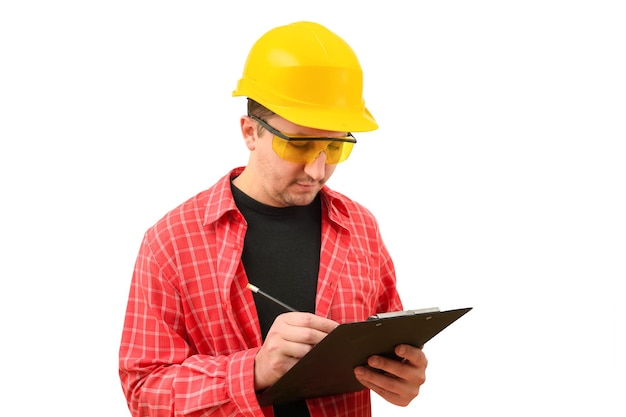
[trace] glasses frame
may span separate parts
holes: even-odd
[[[247,115],[252,119],[259,123],[261,126],[274,135],[284,140],[289,141],[331,141],[338,142],[357,143],[357,140],[351,132],[347,132],[346,137],[313,137],[303,136],[295,137],[289,136],[283,133],[269,125],[266,121],[256,116],[252,115]]]

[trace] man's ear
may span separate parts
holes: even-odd
[[[258,137],[257,132],[258,127],[256,122],[248,116],[242,116],[240,120],[240,125],[242,136],[247,147],[250,151],[254,150],[256,145],[256,141]]]

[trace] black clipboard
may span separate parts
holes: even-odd
[[[411,310],[393,313],[385,313],[372,317],[366,321],[342,324],[332,331],[274,384],[259,394],[258,399],[261,406],[284,403],[303,399],[359,391],[365,388],[355,379],[353,370],[356,366],[364,365],[368,357],[375,354],[395,357],[393,350],[398,344],[423,345],[455,321],[473,308],[469,307],[460,309],[441,311],[436,309]]]

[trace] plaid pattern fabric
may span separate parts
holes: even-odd
[[[209,189],[198,194],[168,213],[145,233],[133,273],[119,352],[119,372],[122,385],[132,416],[272,416],[272,407],[259,407],[253,386],[254,357],[262,343],[258,319],[252,295],[246,287],[247,279],[240,259],[247,226],[233,200],[229,182],[244,168],[236,168]],[[403,309],[396,290],[394,266],[380,235],[377,223],[369,211],[342,195],[324,187],[321,192],[323,201],[321,254],[315,314],[331,318],[341,323],[362,320],[375,313]],[[325,416],[368,417],[371,413],[370,392],[364,391],[308,400],[311,417]]]

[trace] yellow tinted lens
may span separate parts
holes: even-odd
[[[352,142],[330,141],[319,141],[295,140],[291,141],[283,139],[277,136],[274,136],[272,144],[274,152],[282,159],[291,162],[307,164],[313,162],[323,151],[326,155],[326,164],[334,164],[345,161],[351,153],[354,144]]]
[[[354,143],[350,142],[345,142],[331,141],[325,149],[326,157],[326,163],[330,164],[334,164],[345,161],[351,153]]]

